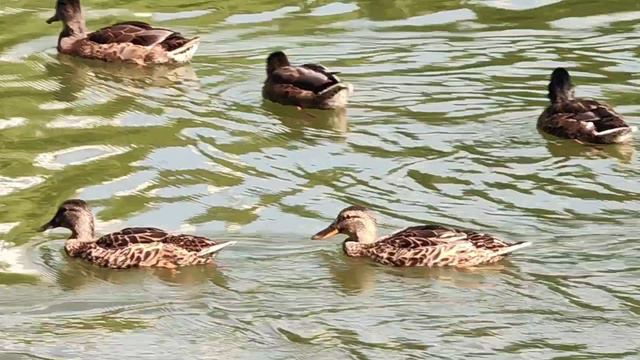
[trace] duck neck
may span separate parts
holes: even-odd
[[[94,220],[92,215],[88,215],[80,218],[78,220],[71,229],[72,233],[71,237],[68,239],[71,240],[81,242],[91,242],[95,241],[94,237],[95,235]]]
[[[551,103],[555,103],[567,101],[570,101],[574,99],[574,90],[571,88],[567,89],[551,89],[549,90],[549,94],[548,96],[551,102]]]
[[[375,226],[368,226],[364,227],[355,234],[352,238],[362,244],[369,244],[373,243],[377,241],[377,232]]]
[[[70,37],[82,38],[86,36],[87,30],[84,19],[82,14],[78,14],[75,18],[69,21],[64,23],[62,32],[60,34],[59,39]]]
[[[58,9],[65,13],[65,18],[58,17],[63,23],[63,29],[60,35],[60,38],[73,37],[78,37],[80,38],[85,37],[88,31],[87,30],[84,17],[81,6],[79,1],[75,2],[68,2],[64,9]],[[58,15],[61,11],[57,11]]]
[[[69,49],[76,40],[86,37],[87,30],[85,24],[84,19],[81,14],[76,17],[71,21],[65,23],[62,31],[59,36],[58,41],[57,47],[59,52],[64,52]]]

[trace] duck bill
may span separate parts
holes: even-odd
[[[54,226],[50,223],[52,222],[49,222],[39,227],[37,231],[39,232],[43,232],[50,229],[54,228]]]
[[[331,224],[326,228],[315,234],[311,239],[314,240],[322,240],[327,239],[336,235],[340,232],[339,231],[335,224]]]
[[[60,19],[57,14],[53,16],[47,20],[46,21],[47,24],[50,24],[57,21],[60,21]]]
[[[56,220],[56,217],[53,217],[50,221],[43,225],[38,228],[38,232],[43,232],[47,230],[55,228],[59,226],[59,224]]]

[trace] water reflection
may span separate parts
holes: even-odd
[[[61,77],[62,85],[78,83],[83,85],[87,85],[90,78],[101,77],[109,78],[117,82],[127,79],[137,81],[128,85],[132,86],[144,86],[144,84],[155,86],[170,86],[181,81],[199,81],[191,63],[179,65],[139,66],[133,64],[121,63],[113,63],[95,60],[85,59],[70,56],[58,53],[57,57],[58,63],[47,63],[46,66],[50,77]]]
[[[581,144],[571,140],[558,139],[546,134],[540,134],[546,138],[546,146],[550,154],[555,157],[568,158],[584,157],[585,158],[614,158],[618,160],[622,163],[630,163],[634,161],[636,151],[633,144],[619,144],[603,145]]]
[[[284,106],[265,100],[263,102],[263,108],[278,119],[284,125],[296,133],[304,133],[304,129],[309,128],[331,130],[340,134],[345,134],[348,130],[347,108],[342,108],[331,110],[298,109],[292,106]]]
[[[366,259],[362,258],[350,258],[343,254],[341,249],[336,249],[336,253],[330,253],[324,252],[320,255],[321,260],[328,269],[335,283],[344,294],[357,294],[370,291],[375,287],[376,279],[375,273],[377,272],[376,266]]]

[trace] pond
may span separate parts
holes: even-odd
[[[0,359],[238,358],[304,359],[509,358],[637,358],[640,350],[640,234],[640,164],[635,153],[639,141],[617,146],[587,146],[538,133],[534,123],[547,103],[546,88],[552,68],[566,66],[573,73],[577,95],[608,101],[634,125],[640,124],[640,3],[636,1],[551,0],[261,1],[83,1],[90,30],[124,20],[140,20],[201,37],[201,47],[189,66],[138,68],[58,56],[55,47],[60,25],[46,25],[56,1],[6,0],[0,4],[0,328]],[[339,240],[311,241],[309,237],[329,223],[343,206],[364,205],[377,212],[381,234],[414,224],[437,223],[482,230],[510,240],[534,243],[501,263],[469,270],[384,267],[368,260],[345,257]],[[239,243],[219,254],[216,267],[192,267],[179,270],[106,270],[67,256],[63,249],[66,230],[37,233],[34,229],[51,218],[58,204],[68,198],[85,198],[95,210],[100,234],[131,226],[154,226]],[[317,62],[341,72],[341,78],[355,86],[347,111],[298,110],[262,100],[266,55],[282,48],[295,63]]]

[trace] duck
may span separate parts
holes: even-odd
[[[351,84],[342,82],[337,76],[338,72],[334,72],[319,64],[305,64],[298,66],[291,65],[286,54],[281,51],[275,51],[268,56],[266,62],[266,70],[267,76],[262,89],[263,97],[271,101],[285,105],[292,105],[301,108],[330,109],[344,108],[348,102],[348,97],[354,92]]]
[[[529,242],[509,243],[491,235],[470,230],[460,229],[434,224],[408,227],[381,238],[377,238],[377,223],[374,213],[365,207],[355,205],[343,209],[329,226],[312,236],[312,240],[324,240],[341,233],[349,237],[343,242],[343,251],[350,257],[367,257],[378,263],[398,267],[444,267],[469,268],[481,265],[495,263],[503,259],[507,255],[530,245]]]
[[[548,87],[548,97],[551,103],[538,118],[537,127],[542,131],[558,137],[576,140],[581,143],[602,144],[626,143],[632,139],[632,133],[637,131],[637,127],[628,125],[620,114],[615,111],[611,106],[595,100],[578,98],[574,97],[574,89],[569,72],[564,67],[553,70]]]
[[[197,50],[200,41],[198,37],[187,39],[177,32],[167,29],[153,27],[146,23],[138,21],[130,21],[117,23],[92,32],[87,31],[81,5],[79,0],[57,0],[55,14],[45,22],[49,24],[60,21],[64,27],[58,37],[57,50],[61,53],[83,58],[102,60],[108,62],[115,62],[134,63],[140,65],[182,63],[190,61]]]
[[[59,227],[69,229],[72,233],[65,243],[64,248],[67,254],[71,257],[83,259],[99,266],[115,269],[123,269],[137,267],[155,267],[173,269],[184,266],[195,265],[212,264],[217,253],[224,248],[235,244],[235,241],[217,243],[207,238],[198,236],[182,234],[171,234],[161,229],[150,227],[131,227],[96,238],[94,217],[91,209],[87,203],[80,199],[69,199],[62,203],[51,220],[39,228],[40,232]]]

